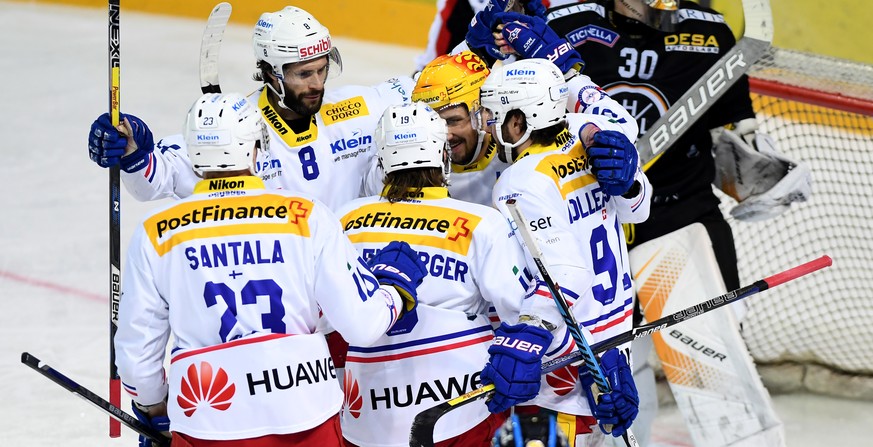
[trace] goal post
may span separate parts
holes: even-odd
[[[727,213],[735,202],[721,193],[723,209],[733,228],[741,283],[765,272],[787,267],[795,260],[830,254],[835,264],[828,272],[771,292],[748,302],[749,311],[743,322],[743,336],[767,386],[772,392],[803,390],[839,396],[873,400],[873,66],[785,49],[772,48],[749,72],[754,105],[761,130],[776,139],[778,150],[791,158],[804,161],[813,173],[813,194],[809,201],[792,205],[789,211],[773,219],[760,222],[743,222],[731,219]]]

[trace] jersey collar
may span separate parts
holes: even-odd
[[[268,89],[264,88],[261,92],[258,101],[258,106],[268,127],[271,127],[289,147],[293,147],[302,146],[314,142],[318,137],[318,133],[316,123],[316,116],[313,115],[308,129],[300,133],[295,133],[291,128],[269,102],[268,97]]]
[[[492,138],[488,138],[487,145],[484,153],[480,159],[468,165],[461,165],[453,164],[451,165],[453,173],[460,173],[484,170],[492,161],[497,153],[497,142]]]
[[[424,200],[430,200],[443,199],[449,197],[448,189],[444,187],[426,187],[421,189],[420,193],[415,192],[415,189],[410,188],[407,199]],[[388,190],[388,186],[385,186],[380,196],[384,197]]]
[[[213,193],[219,191],[242,190],[248,190],[265,189],[265,185],[260,178],[253,176],[235,176],[222,178],[201,180],[195,186],[193,194]]]

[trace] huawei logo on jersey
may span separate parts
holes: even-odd
[[[206,362],[201,362],[199,372],[195,364],[189,365],[186,374],[182,379],[180,394],[177,397],[177,402],[185,415],[191,417],[197,409],[207,406],[220,411],[226,411],[231,405],[231,400],[235,393],[235,385],[231,383],[225,370],[219,368],[214,373],[212,365]]]
[[[360,394],[360,388],[358,382],[353,377],[350,370],[346,370],[344,374],[343,389],[344,387],[344,402],[342,411],[347,412],[356,419],[360,417],[361,411],[363,404],[363,400]]]
[[[545,376],[547,384],[551,386],[554,392],[559,396],[563,396],[568,394],[574,390],[578,375],[578,368],[574,366],[570,366],[553,371]]]

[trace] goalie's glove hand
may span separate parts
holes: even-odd
[[[137,419],[145,425],[167,436],[166,446],[170,444],[170,422],[169,418],[166,414],[166,404],[159,404],[156,406],[142,407],[134,401],[132,401],[132,410]],[[158,444],[154,443],[151,439],[143,435],[139,435],[139,447],[157,447]]]
[[[621,196],[627,193],[632,187],[638,167],[638,153],[636,148],[623,133],[611,130],[599,131],[593,135],[592,141],[588,144],[584,144],[585,140],[582,136],[585,126],[580,131],[580,140],[585,148],[591,170],[606,193],[612,196]]]
[[[487,403],[489,411],[493,413],[503,412],[511,407],[536,397],[540,390],[542,357],[554,338],[549,331],[540,327],[522,323],[510,326],[503,322],[495,332],[495,340],[488,350],[490,357],[480,375],[481,385],[487,385],[493,383],[495,387],[495,393]]]
[[[491,4],[483,10],[477,13],[471,21],[465,39],[468,47],[476,53],[480,55],[484,54],[493,59],[504,60],[510,56],[508,47],[501,52],[501,46],[496,43],[503,40],[497,25],[501,25],[497,18],[498,9]]]
[[[89,135],[89,154],[92,161],[105,168],[120,164],[121,169],[130,173],[138,171],[147,165],[149,156],[154,149],[154,143],[152,133],[146,124],[136,116],[121,114],[119,118],[121,123],[116,127],[112,125],[109,113],[104,113],[92,123]]]
[[[380,284],[393,286],[398,292],[404,302],[401,311],[401,316],[413,311],[417,305],[417,288],[422,282],[427,273],[427,267],[421,260],[417,252],[406,242],[392,241],[372,257],[368,262],[368,266]]]
[[[622,436],[631,426],[639,411],[639,397],[627,359],[626,354],[614,348],[605,352],[599,360],[601,368],[612,389],[610,393],[595,395],[594,382],[593,376],[582,368],[580,368],[580,381],[593,414],[597,420],[602,432],[617,437]]]
[[[550,59],[564,74],[581,72],[584,66],[584,62],[579,54],[567,40],[560,37],[549,27],[543,19],[515,13],[501,13],[497,15],[498,20],[505,24],[502,28],[502,34],[507,44],[523,59],[536,58]]]

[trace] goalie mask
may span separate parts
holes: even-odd
[[[677,18],[676,15],[679,8],[679,0],[620,0],[618,3],[622,4],[628,16],[645,24],[650,27],[663,32],[674,32]]]
[[[342,70],[342,62],[338,49],[333,46],[329,30],[304,9],[288,6],[278,12],[262,14],[255,27],[253,38],[253,47],[256,60],[268,63],[272,68],[272,73],[279,81],[281,92],[275,91],[271,85],[267,84],[280,98],[280,103],[285,100],[284,75],[284,67],[288,64],[310,61],[323,57],[328,58],[328,79],[338,76]]]
[[[195,172],[201,175],[206,172],[220,172],[246,170],[254,174],[254,157],[258,147],[265,151],[268,139],[266,127],[258,109],[243,96],[237,93],[217,94],[212,93],[201,96],[192,106],[187,115],[184,133],[188,154]]]
[[[478,135],[478,140],[469,159],[452,161],[461,165],[473,163],[478,159],[481,152],[486,131],[482,118],[479,91],[490,72],[485,63],[476,55],[469,51],[464,51],[456,55],[444,55],[436,58],[425,66],[417,79],[415,87],[412,93],[412,101],[425,103],[438,112],[455,106],[464,105],[470,117],[471,125]]]
[[[569,89],[559,68],[553,63],[545,59],[527,59],[504,65],[492,71],[480,91],[482,106],[490,111],[492,117],[487,124],[496,126],[493,133],[504,149],[505,160],[509,161],[513,160],[511,153],[513,149],[525,142],[533,131],[547,128],[562,122],[566,116],[565,109],[569,95]],[[506,143],[503,138],[502,127],[509,112],[518,109],[524,114],[528,128],[519,140],[513,143]]]
[[[541,411],[541,414],[527,415],[521,415],[513,414],[497,431],[493,439],[493,447],[567,447],[569,443],[566,435],[557,425],[555,416]]]
[[[445,179],[449,180],[450,166],[447,144],[447,133],[446,122],[429,106],[421,102],[414,102],[389,107],[382,115],[375,134],[379,160],[386,174],[401,170],[430,167],[440,168]]]

